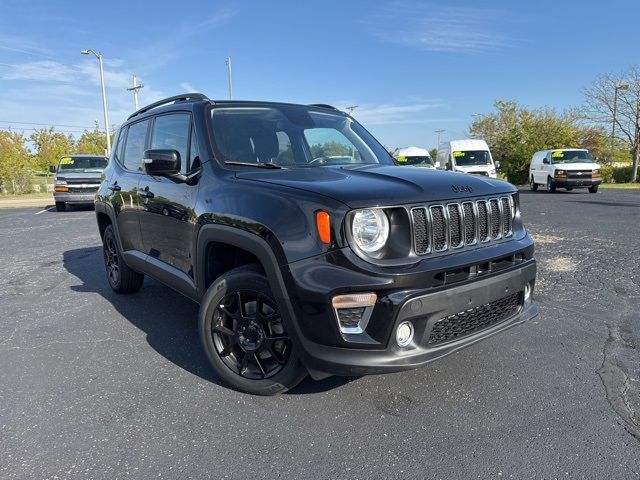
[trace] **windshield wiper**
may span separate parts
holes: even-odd
[[[226,161],[225,164],[227,165],[231,165],[246,166],[259,168],[274,169],[280,169],[284,168],[284,167],[275,163],[254,163],[244,162],[230,161]]]

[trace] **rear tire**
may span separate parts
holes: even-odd
[[[539,184],[535,183],[533,176],[531,176],[530,181],[530,187],[531,191],[537,191],[538,189],[538,185]]]
[[[213,369],[231,387],[240,391],[257,395],[272,395],[284,392],[298,385],[307,375],[306,369],[301,363],[297,354],[297,347],[287,333],[267,279],[258,266],[244,266],[232,270],[219,277],[208,289],[202,301],[199,316],[199,328],[203,347]]]
[[[589,188],[589,193],[597,193],[599,185],[594,185],[590,187]]]
[[[55,207],[57,212],[62,212],[66,211],[66,203],[64,202],[55,202]]]
[[[115,233],[112,225],[108,225],[105,230],[103,236],[103,253],[107,277],[109,284],[114,291],[123,294],[134,293],[140,290],[144,279],[144,275],[134,271],[124,262],[116,240]]]

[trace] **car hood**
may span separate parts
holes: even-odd
[[[596,163],[585,162],[581,163],[559,164],[554,164],[555,168],[558,169],[570,171],[580,170],[599,169],[600,165]]]
[[[460,173],[407,166],[360,165],[356,166],[300,168],[276,170],[244,171],[236,173],[237,178],[274,184],[315,192],[340,201],[353,208],[381,205],[394,205],[453,200],[461,198],[512,192],[516,191],[515,186],[503,181]]]

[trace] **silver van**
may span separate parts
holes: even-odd
[[[55,207],[57,211],[66,211],[66,204],[93,204],[96,193],[101,182],[101,176],[108,163],[108,159],[104,156],[88,155],[68,155],[61,158],[57,170],[53,166],[51,170],[56,171],[54,190]]]

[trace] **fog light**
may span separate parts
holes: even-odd
[[[530,283],[528,283],[525,285],[524,294],[524,299],[525,303],[528,303],[530,300],[531,302],[532,291],[532,287]]]
[[[413,338],[414,334],[414,330],[413,326],[411,322],[403,322],[397,327],[396,334],[396,339],[397,343],[400,347],[404,347],[408,346],[411,342]]]
[[[335,296],[332,300],[332,305],[336,314],[340,331],[344,334],[362,334],[365,330],[372,313],[373,307],[378,299],[376,293],[359,293],[357,294],[351,294]]]

